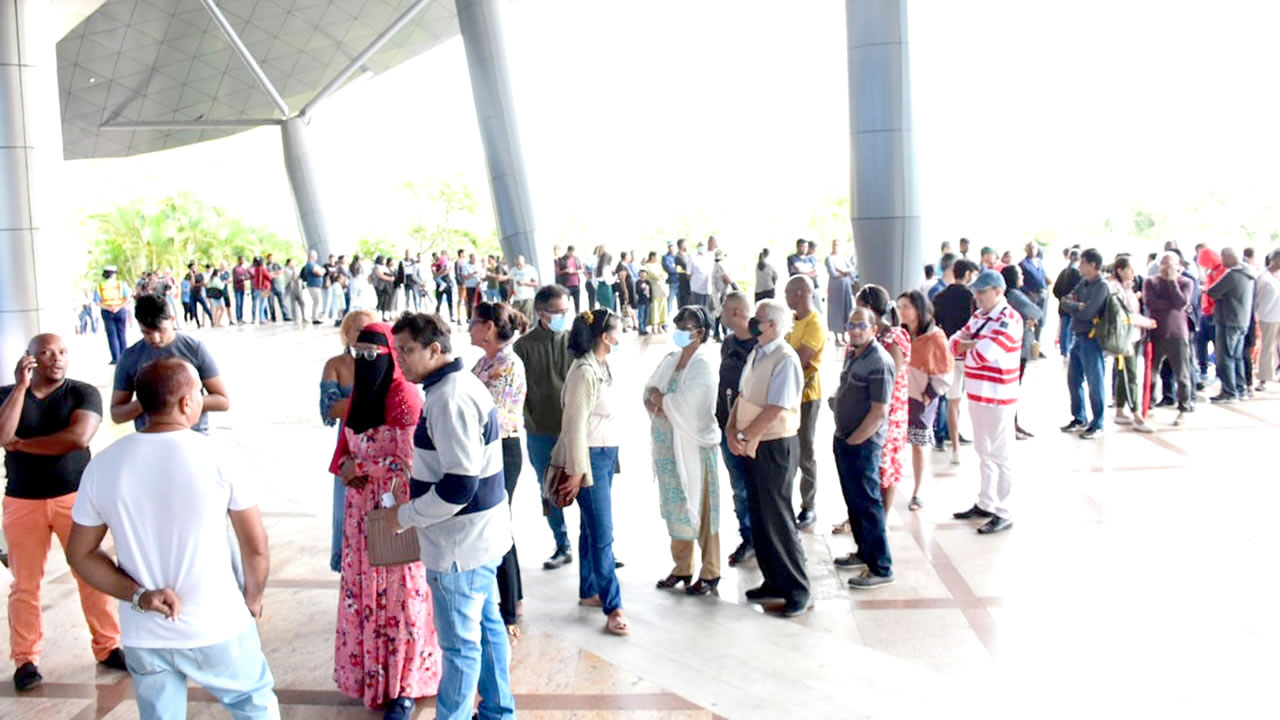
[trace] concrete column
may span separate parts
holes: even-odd
[[[55,49],[57,40],[51,26],[49,0],[0,0],[0,382],[11,383],[13,370],[30,337],[40,331],[69,332],[72,326],[72,276],[80,271],[79,263],[58,256],[58,239],[51,230],[50,204],[57,187],[56,174],[63,160]]]
[[[477,118],[485,151],[495,212],[504,254],[513,261],[516,255],[524,255],[527,261],[537,269],[543,283],[554,278],[550,261],[540,263],[535,240],[535,223],[520,142],[507,64],[501,18],[502,0],[455,0],[460,30],[464,43]]]
[[[851,217],[862,282],[884,285],[893,296],[920,283],[924,261],[911,94],[908,31],[908,0],[846,0],[851,144]]]
[[[330,252],[330,236],[324,214],[322,201],[307,142],[305,121],[296,116],[285,120],[281,127],[284,160],[304,241],[308,249],[316,249],[322,261]]]

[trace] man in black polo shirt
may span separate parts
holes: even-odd
[[[725,339],[721,348],[722,361],[719,370],[719,389],[717,397],[716,416],[722,431],[721,449],[733,493],[734,510],[738,520],[741,542],[728,559],[729,566],[735,566],[755,556],[750,519],[746,472],[747,459],[732,453],[729,449],[725,430],[733,403],[737,398],[742,375],[749,357],[758,340],[750,333],[749,322],[754,310],[746,295],[734,291],[726,297],[722,306],[722,323],[732,331]]]
[[[962,329],[971,317],[975,309],[973,294],[967,287],[979,270],[973,262],[959,258],[952,267],[954,282],[937,294],[933,300],[936,320],[948,337]],[[941,400],[935,436],[939,441],[936,447],[942,448],[941,438],[950,438],[953,465],[959,463],[959,445],[969,443],[959,436],[959,409],[963,391],[964,368],[962,359],[956,359],[952,385],[946,397]]]
[[[8,599],[11,656],[17,667],[13,681],[18,692],[30,689],[43,681],[37,667],[42,649],[43,632],[40,591],[52,534],[57,535],[65,550],[72,526],[71,513],[83,470],[91,458],[88,447],[102,420],[102,400],[96,387],[66,377],[67,351],[60,336],[48,334],[34,337],[17,366],[14,384],[0,388],[0,446],[4,447],[7,483],[3,507],[3,525],[10,556],[9,564],[14,580]],[[82,608],[91,632],[93,654],[102,665],[124,671],[126,667],[120,645],[120,627],[113,611],[116,601],[77,579]]]

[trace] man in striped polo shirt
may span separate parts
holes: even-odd
[[[1001,273],[988,269],[983,271],[970,287],[978,309],[965,326],[949,340],[954,355],[964,357],[964,391],[969,401],[975,448],[980,459],[981,484],[977,502],[972,508],[952,515],[957,519],[987,518],[987,522],[977,529],[982,534],[996,533],[1012,527],[1008,503],[1012,482],[1010,452],[1013,446],[1023,323],[1020,315],[1009,305],[1004,296],[1005,283]]]
[[[415,436],[409,503],[388,510],[373,510],[399,529],[415,527],[433,596],[434,619],[443,655],[443,671],[436,703],[436,717],[442,720],[471,719],[477,690],[481,697],[479,717],[515,719],[515,707],[509,680],[509,647],[505,625],[500,613],[496,577],[497,566],[513,544],[506,495],[498,415],[491,395],[482,382],[452,355],[450,325],[437,314],[405,314],[394,326],[396,359],[408,380],[422,383],[426,398]]]

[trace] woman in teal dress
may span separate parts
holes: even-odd
[[[656,585],[660,589],[671,589],[683,583],[689,595],[703,595],[715,591],[720,578],[718,525],[719,517],[718,454],[720,431],[714,414],[717,378],[711,362],[701,350],[711,329],[711,317],[704,307],[685,306],[675,316],[673,339],[678,348],[663,359],[644,388],[644,402],[650,416],[654,470],[658,482],[661,513],[668,526],[674,570]],[[695,541],[701,548],[701,568],[698,581],[693,585]]]

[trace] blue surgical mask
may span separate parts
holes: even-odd
[[[552,332],[562,332],[566,330],[567,316],[565,313],[551,315],[550,320],[548,324],[549,328]]]
[[[685,348],[692,344],[692,335],[690,331],[682,329],[677,329],[673,335],[673,341],[676,346],[680,348]]]
[[[613,343],[608,345],[609,349],[609,353],[611,354],[617,351],[621,343]]]

